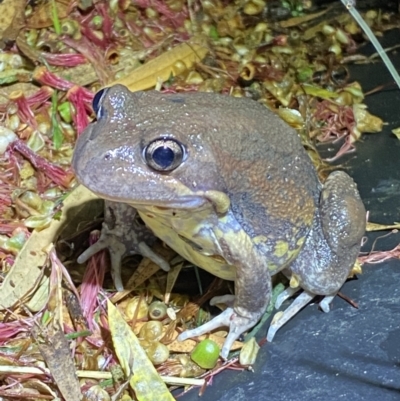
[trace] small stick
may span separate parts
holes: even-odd
[[[355,7],[356,3],[356,0],[341,0],[341,1],[368,37],[374,46],[382,60],[391,74],[397,85],[400,89],[400,77],[392,63],[376,37],[370,28],[366,23]]]

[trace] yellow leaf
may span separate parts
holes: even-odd
[[[192,67],[194,63],[202,60],[208,52],[208,48],[195,43],[183,43],[176,46],[170,50],[147,62],[135,70],[128,76],[113,82],[111,85],[120,84],[127,86],[132,91],[138,91],[148,89],[154,87],[159,81],[166,82],[171,76],[175,76],[184,71]]]
[[[400,139],[400,128],[396,128],[392,130],[392,133],[398,138],[396,139]]]
[[[302,89],[306,94],[328,100],[331,99],[338,97],[338,93],[333,91],[327,90],[315,85],[307,84],[302,84]]]
[[[394,222],[395,223],[390,225],[384,224],[370,222],[367,222],[366,232],[378,231],[391,230],[396,229],[400,229],[400,223]]]
[[[108,300],[108,311],[109,325],[113,343],[118,359],[126,375],[131,376],[130,381],[130,385],[135,392],[138,401],[173,401],[174,399],[170,392],[144,351],[140,344],[138,339],[115,306]]]

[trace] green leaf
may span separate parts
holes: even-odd
[[[61,25],[58,14],[56,5],[55,0],[52,0],[52,17],[54,29],[57,35],[61,35]]]
[[[219,35],[217,30],[215,26],[211,26],[209,31],[209,35],[212,40],[216,40],[219,39]]]
[[[59,125],[57,118],[57,92],[55,91],[52,96],[51,118],[52,123],[53,139],[53,143],[56,150],[60,148],[63,142],[64,138],[63,133]]]

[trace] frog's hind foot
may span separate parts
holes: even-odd
[[[270,342],[272,341],[277,331],[287,322],[293,317],[317,295],[311,293],[304,290],[292,303],[286,310],[282,312],[278,312],[273,319],[267,334],[267,341]],[[284,301],[297,292],[300,288],[293,288],[289,287],[278,296],[275,306],[277,310]],[[330,305],[336,294],[332,295],[326,296],[320,301],[319,305],[323,312],[328,313],[330,310]],[[282,299],[278,298],[283,295]]]
[[[299,291],[300,291],[301,288],[299,287],[294,288],[290,287],[287,287],[283,292],[279,294],[276,300],[275,305],[275,309],[279,309],[283,303],[285,301],[291,297]]]
[[[334,295],[326,296],[320,301],[319,305],[323,312],[328,313],[330,310],[330,305],[336,295],[335,293]]]
[[[286,310],[282,312],[278,312],[273,319],[268,331],[267,336],[267,341],[270,342],[272,341],[277,331],[288,321],[294,316],[313,299],[315,295],[304,290],[291,304]]]

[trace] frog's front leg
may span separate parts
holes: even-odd
[[[154,252],[149,246],[154,243],[155,238],[151,231],[144,225],[139,223],[136,209],[126,204],[108,201],[105,201],[105,207],[104,220],[101,233],[99,240],[82,253],[78,258],[78,263],[85,263],[88,259],[99,251],[107,248],[109,250],[111,262],[111,272],[116,290],[121,291],[124,289],[121,276],[121,260],[126,255],[139,254],[150,259],[164,270],[167,271],[171,268],[166,260]]]
[[[257,250],[249,237],[242,230],[236,240],[231,243],[225,243],[226,256],[227,262],[236,267],[235,292],[235,296],[214,297],[209,303],[213,305],[222,301],[228,304],[228,308],[219,315],[196,329],[188,330],[179,335],[178,339],[182,341],[188,338],[195,337],[209,332],[223,326],[228,327],[229,331],[221,351],[221,357],[226,359],[234,342],[242,334],[250,329],[258,322],[269,303],[271,295],[271,279],[265,258]]]

